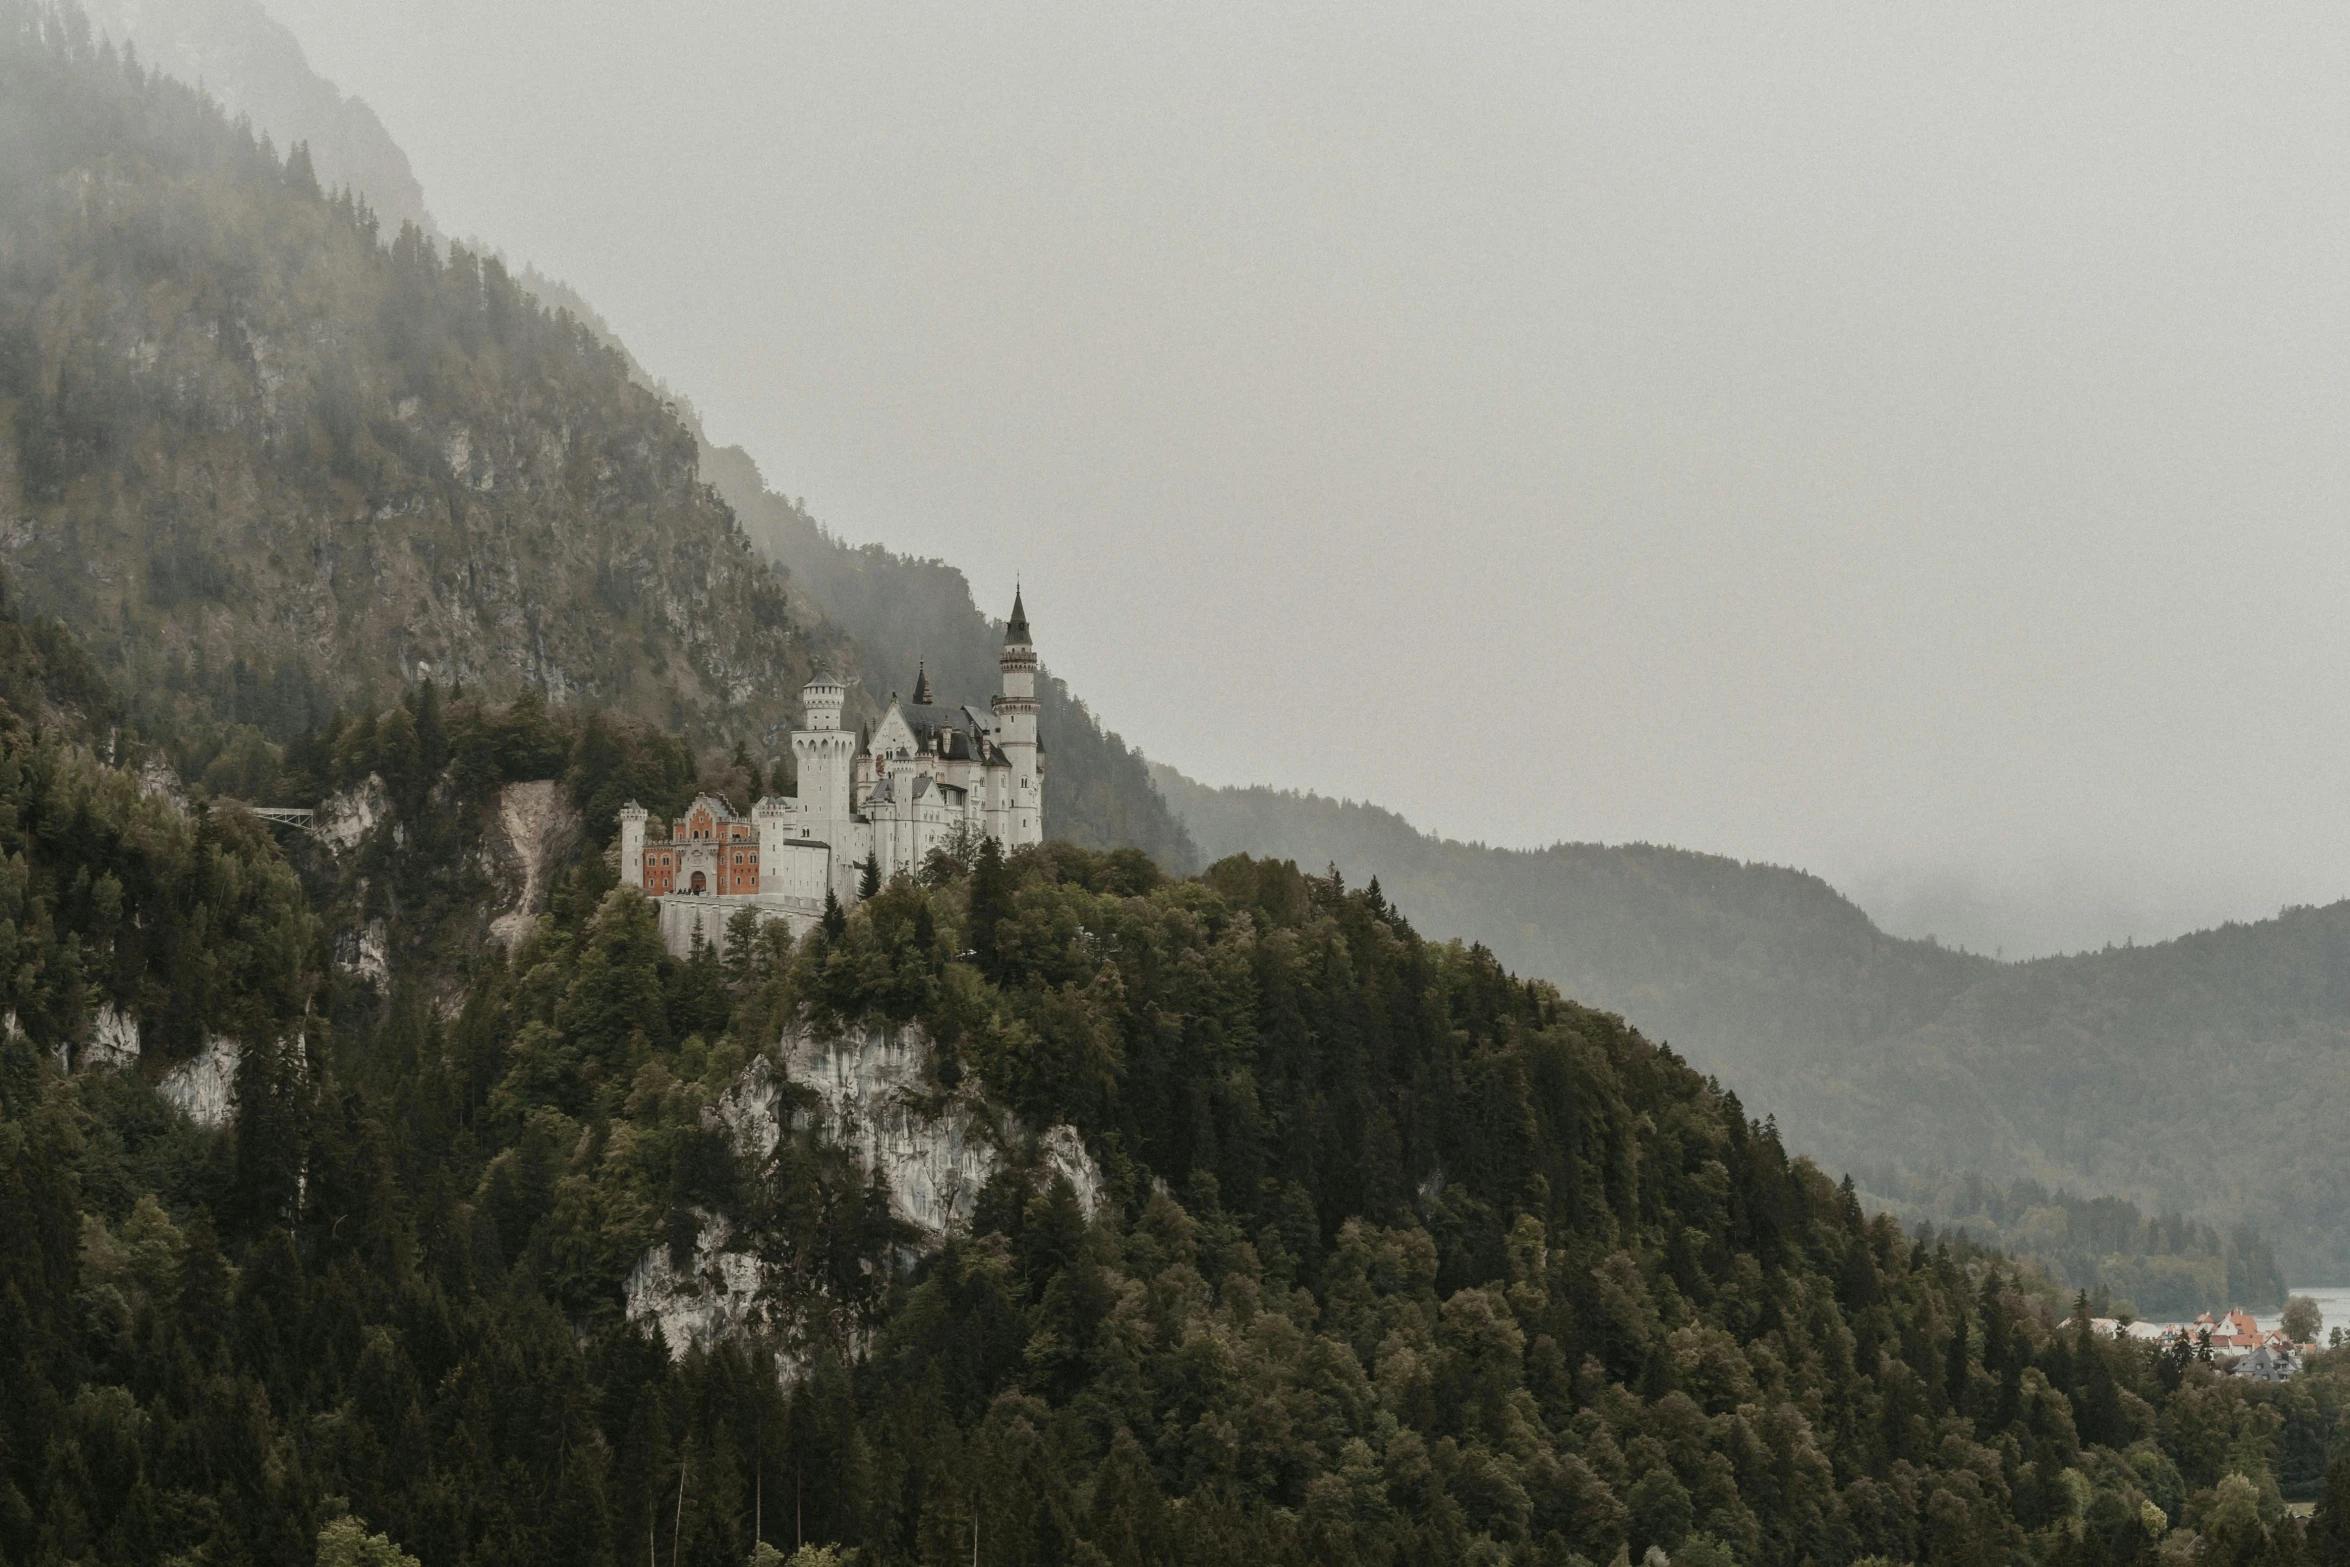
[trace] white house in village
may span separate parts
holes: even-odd
[[[883,879],[918,870],[931,851],[961,834],[990,837],[1009,850],[1042,841],[1042,760],[1038,738],[1037,661],[1021,597],[1016,593],[1000,661],[1002,690],[986,706],[938,704],[923,670],[908,701],[894,699],[869,734],[840,727],[847,688],[822,673],[802,689],[804,726],[791,736],[797,795],[769,795],[755,802],[748,823],[716,796],[700,796],[657,837],[650,830],[650,813],[632,801],[620,811],[620,878],[659,901],[664,934],[673,949],[684,952],[696,935],[716,943],[732,915],[747,907],[788,921],[798,935],[821,916],[828,892],[845,906],[856,900],[863,865],[874,859]]]

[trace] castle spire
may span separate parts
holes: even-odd
[[[918,675],[911,698],[912,703],[918,706],[932,705],[934,701],[932,689],[926,675],[926,660],[918,664]]]
[[[999,659],[1002,685],[991,706],[996,721],[992,738],[1008,771],[994,782],[991,830],[1007,848],[1042,842],[1042,773],[1037,736],[1039,659],[1032,642],[1023,596],[1016,583],[1015,599]]]

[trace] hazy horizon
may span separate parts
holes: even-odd
[[[2323,12],[1989,8],[1948,15],[1817,6],[1744,14],[1494,8],[1429,17],[1388,9],[840,13],[717,2],[672,9],[267,0],[325,75],[371,104],[407,152],[439,221],[575,284],[646,363],[838,533],[957,563],[992,610],[1022,574],[1046,658],[1130,740],[1203,781],[1299,787],[1375,801],[1442,835],[1505,844],[1642,839],[1806,867],[1854,895],[1890,928],[2011,956],[2159,936],[2350,892],[2350,831],[2334,801],[2350,738],[2327,699],[2349,669],[2350,473],[2337,451],[2350,335],[2336,261],[2350,228],[2339,91],[2350,18]]]

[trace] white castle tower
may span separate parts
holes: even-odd
[[[631,798],[619,812],[620,832],[620,874],[623,884],[642,888],[644,884],[643,869],[646,824],[650,813]]]
[[[998,720],[996,742],[1010,764],[999,839],[1009,849],[1042,842],[1041,766],[1038,740],[1037,661],[1021,593],[1017,589],[1000,661],[1002,693],[993,699],[992,709]]]
[[[847,689],[837,678],[820,672],[801,691],[806,728],[792,733],[792,746],[798,793],[788,817],[774,812],[761,820],[763,884],[781,892],[813,885],[813,896],[819,903],[827,887],[844,903],[854,899],[857,867],[866,849],[856,806],[857,738],[839,727]],[[820,844],[830,851],[827,864],[820,873],[789,863],[782,846],[794,840]],[[770,837],[778,846],[776,853],[765,850]]]

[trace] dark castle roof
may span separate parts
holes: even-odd
[[[1006,645],[1028,645],[1031,640],[1029,625],[1025,613],[1021,590],[1016,587],[1015,602],[1006,633]]]
[[[967,706],[898,702],[897,708],[912,730],[917,751],[926,753],[934,750],[943,738],[944,754],[952,758],[980,758],[979,747],[986,733],[985,722],[975,710]]]

